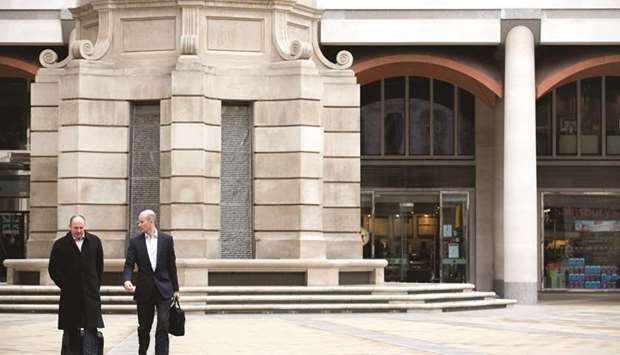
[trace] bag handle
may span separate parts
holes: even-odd
[[[171,308],[174,307],[179,308],[180,310],[181,306],[180,308],[180,303],[178,299],[174,298],[173,299],[170,306]]]

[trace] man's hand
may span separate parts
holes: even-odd
[[[133,292],[135,290],[135,286],[133,285],[131,281],[125,281],[123,286],[126,292]]]
[[[180,294],[177,290],[177,292],[174,292],[173,296],[174,300],[179,301],[180,299]]]

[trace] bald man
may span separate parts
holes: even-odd
[[[69,232],[63,237],[56,240],[52,248],[49,261],[49,275],[61,291],[58,318],[58,329],[64,329],[61,355],[75,354],[96,355],[98,350],[97,328],[104,328],[101,311],[100,288],[102,284],[103,270],[103,251],[101,242],[99,238],[85,230],[85,218],[81,215],[73,215],[69,221]],[[80,328],[84,328],[84,341],[80,341]]]
[[[179,292],[174,245],[172,236],[158,231],[156,227],[156,215],[151,209],[140,212],[138,219],[138,226],[141,233],[130,240],[124,268],[124,287],[127,292],[134,292],[134,299],[137,303],[139,347],[139,355],[146,355],[150,340],[150,333],[156,309],[157,312],[157,324],[155,338],[155,355],[168,355],[169,349],[168,327],[171,301],[179,298]],[[132,282],[132,275],[135,264],[138,268],[135,288]]]

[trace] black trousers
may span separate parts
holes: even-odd
[[[84,342],[82,346],[80,336],[80,328],[75,328],[73,329],[65,329],[63,332],[61,355],[97,355],[98,351],[97,328],[84,328],[85,333],[84,336]]]
[[[141,302],[137,303],[138,322],[139,350],[139,355],[146,355],[150,341],[150,334],[156,309],[157,317],[157,321],[155,337],[155,355],[169,355],[169,341],[168,334],[170,307],[171,301],[163,298],[155,286],[151,298],[148,302]]]

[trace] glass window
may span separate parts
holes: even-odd
[[[29,108],[30,104],[29,83],[26,79],[18,79],[9,78],[5,79],[0,79],[0,112],[2,112],[1,123],[2,129],[0,135],[0,149],[9,150],[20,150],[27,149],[27,136],[29,125]]]
[[[454,152],[454,86],[444,81],[437,80],[433,80],[433,93],[434,97],[433,102],[433,153],[436,155],[452,155]]]
[[[384,133],[385,155],[405,155],[405,77],[385,79],[385,96],[384,107],[385,111],[384,124]]]
[[[374,236],[373,209],[373,196],[372,192],[361,192],[361,228],[360,232],[363,246],[363,258],[369,259],[373,257]]]
[[[381,155],[381,81],[376,81],[361,87],[361,97],[362,103],[361,110],[361,155]]]
[[[474,95],[449,83],[424,77],[394,77],[366,84],[361,87],[361,152],[363,156],[375,155],[400,156],[424,156],[439,155],[472,157],[475,153],[475,128],[476,100]],[[456,120],[456,102],[458,102],[459,117],[458,126]]]
[[[552,155],[552,93],[548,93],[536,101],[536,141],[537,155]]]
[[[577,153],[577,83],[573,82],[557,89],[556,94],[556,120],[558,136],[557,139],[557,152],[561,155],[573,155]]]
[[[6,269],[3,265],[3,261],[6,259],[21,259],[25,258],[25,244],[26,226],[27,222],[25,213],[0,213],[0,282],[6,282]]]
[[[620,154],[620,77],[614,76],[605,77],[606,85],[606,118],[607,150],[607,154],[614,155]]]
[[[620,195],[567,194],[544,194],[543,222],[544,258],[544,288],[606,289],[613,289],[618,288],[618,268],[620,264]]]
[[[475,151],[475,97],[467,91],[459,88],[458,92],[459,114],[458,135],[459,148],[458,155],[474,155]]]
[[[409,79],[410,93],[410,115],[412,123],[410,129],[410,154],[415,155],[429,155],[430,153],[430,103],[430,78],[412,77]]]
[[[581,102],[580,106],[581,116],[581,130],[580,134],[581,150],[581,154],[588,155],[601,155],[601,133],[602,111],[602,103],[601,99],[602,91],[602,77],[581,80]]]

